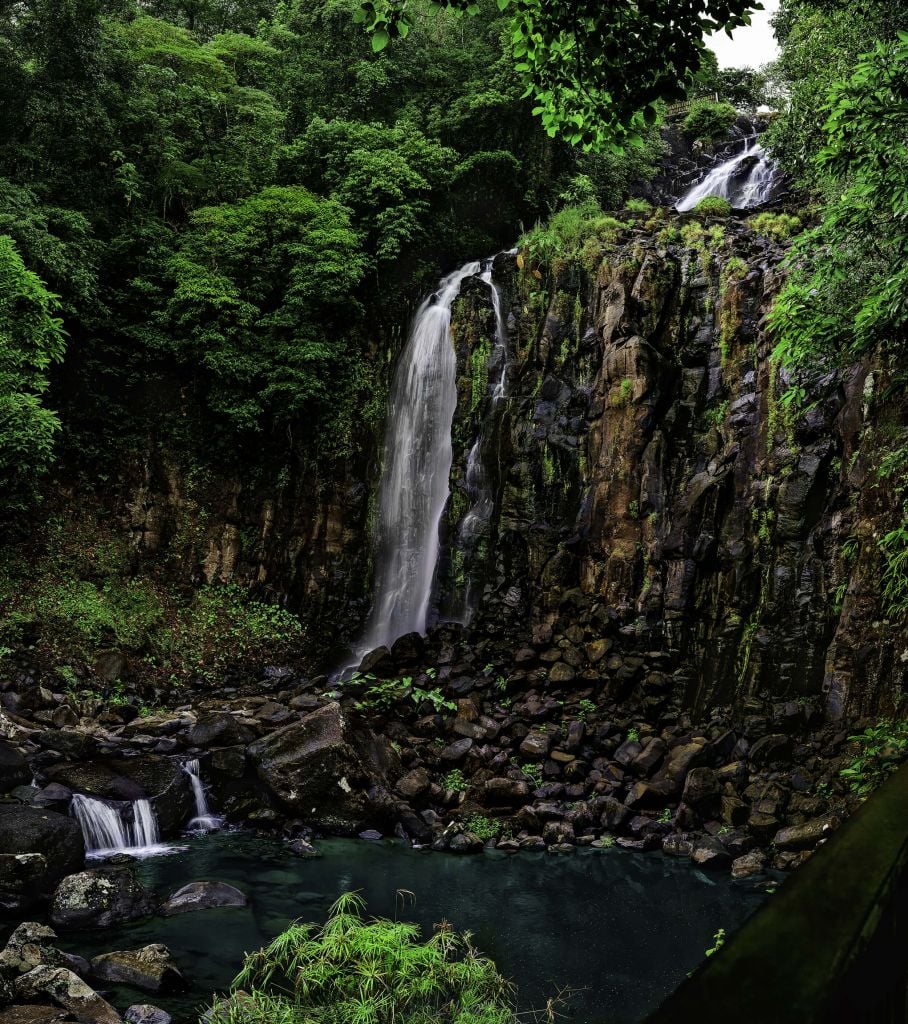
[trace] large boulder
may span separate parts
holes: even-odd
[[[389,815],[388,775],[400,775],[399,764],[387,740],[352,724],[337,703],[330,703],[251,745],[248,752],[261,780],[272,797],[290,811],[325,829],[356,834],[368,825],[384,821]]]
[[[186,982],[168,948],[157,942],[135,950],[116,951],[93,957],[90,963],[92,973],[95,978],[116,984],[122,984],[154,993],[179,990],[185,987]]]
[[[31,778],[31,773],[22,754],[7,742],[0,741],[0,793],[8,793],[16,787],[28,784]]]
[[[800,850],[809,849],[817,845],[819,841],[826,838],[840,825],[840,820],[837,816],[830,814],[803,823],[780,829],[774,836],[773,845],[780,850]]]
[[[249,743],[254,737],[254,732],[249,727],[242,724],[231,715],[226,712],[215,712],[201,718],[190,730],[187,738],[189,743],[193,746],[205,748],[212,747],[230,746]]]
[[[81,830],[73,818],[49,810],[33,808],[17,804],[0,804],[0,908],[16,910],[31,906],[49,896],[60,879],[83,866],[85,852]]]
[[[157,908],[154,895],[144,888],[127,865],[82,871],[64,878],[55,891],[50,906],[50,919],[54,925],[66,929],[99,928],[149,915]]]
[[[121,1019],[117,1011],[73,972],[65,968],[42,965],[21,976],[15,983],[16,996],[21,1000],[49,999],[69,1012],[82,1024],[121,1024]]]
[[[53,945],[57,938],[55,931],[47,926],[34,922],[23,922],[14,930],[0,956],[0,977],[13,978],[26,973],[41,965],[71,967],[70,959]]]
[[[221,907],[243,907],[247,905],[247,897],[238,889],[226,883],[207,881],[197,881],[186,885],[175,891],[159,910],[163,916],[171,916],[197,910]]]

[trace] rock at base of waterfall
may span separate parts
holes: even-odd
[[[48,998],[74,1016],[83,1024],[121,1024],[121,1018],[113,1007],[73,972],[65,968],[45,966],[39,966],[20,977],[15,984],[16,998],[24,1000],[33,1000],[37,998]]]
[[[72,967],[68,957],[53,946],[58,936],[50,927],[36,922],[23,922],[14,930],[0,956],[0,976],[11,978],[25,973],[39,966]]]
[[[338,703],[331,703],[253,744],[249,749],[249,757],[256,763],[259,777],[277,802],[310,823],[333,831],[354,834],[371,825],[383,825],[391,816],[388,777],[401,775],[399,763],[386,738],[357,727],[343,714]]]
[[[151,1004],[134,1004],[125,1011],[124,1020],[129,1024],[171,1024],[172,1020],[171,1016],[164,1010]]]
[[[50,919],[53,924],[63,929],[99,928],[145,916],[154,912],[156,904],[155,896],[142,886],[129,867],[107,867],[79,872],[64,878],[54,893],[50,907]]]
[[[60,878],[79,869],[84,862],[85,851],[80,828],[72,818],[49,810],[42,810],[15,804],[0,804],[0,907],[10,910],[20,910],[34,905],[50,895]]]
[[[197,881],[184,886],[173,893],[160,909],[162,916],[171,916],[192,911],[220,907],[245,907],[248,902],[247,897],[238,889],[226,883],[209,881]]]
[[[122,984],[150,992],[169,992],[185,988],[186,982],[168,948],[162,944],[151,944],[136,950],[115,951],[94,957],[90,963],[92,974],[98,979],[116,984]]]

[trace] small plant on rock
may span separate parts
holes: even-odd
[[[627,733],[626,740],[628,742],[639,742],[640,737],[639,732],[636,728],[630,728]]]
[[[725,198],[718,196],[706,196],[698,202],[693,211],[696,215],[709,216],[726,217],[730,215],[732,210],[730,202]]]
[[[482,840],[497,839],[502,831],[502,824],[496,820],[480,814],[471,814],[464,819],[464,826],[467,831],[472,833]]]
[[[469,788],[469,784],[459,768],[454,768],[445,775],[441,780],[441,785],[443,789],[455,792],[460,792],[465,791]]]
[[[850,741],[859,744],[860,751],[840,773],[847,782],[852,792],[859,796],[866,796],[880,785],[908,755],[908,722],[883,719],[875,726],[866,728],[863,733],[849,737]]]
[[[594,702],[588,699],[583,699],[579,702],[578,717],[579,721],[586,721],[587,718],[596,711],[596,706]]]

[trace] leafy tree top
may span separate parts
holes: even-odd
[[[687,84],[700,68],[704,48],[703,35],[722,30],[728,32],[749,22],[750,12],[762,6],[753,0],[616,0],[607,4],[597,0],[496,0],[499,9],[511,16],[510,48],[518,72],[550,137],[557,134],[586,149],[619,149],[628,144],[639,145],[643,128],[657,119],[659,101],[683,99]],[[391,39],[407,37],[413,22],[414,0],[364,0],[356,17],[372,32],[373,48],[381,51]],[[474,0],[432,0],[430,9],[473,15],[481,8]]]

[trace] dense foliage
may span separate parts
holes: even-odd
[[[43,403],[43,397],[48,388],[48,371],[51,364],[63,357],[65,342],[56,297],[50,294],[39,277],[25,267],[15,244],[9,236],[0,235],[0,511],[19,508],[31,498],[34,483],[51,463],[54,436],[60,425],[57,415]]]
[[[378,54],[354,19],[356,0],[299,0],[233,5],[213,0],[27,0],[0,13],[0,226],[3,273],[32,296],[32,310],[4,308],[3,331],[13,330],[17,364],[3,367],[5,461],[20,477],[5,493],[26,494],[57,452],[86,469],[82,484],[96,485],[122,466],[124,453],[162,449],[185,463],[234,463],[241,452],[272,480],[281,469],[347,456],[377,427],[383,412],[387,359],[413,299],[450,266],[512,244],[521,229],[580,189],[616,206],[662,150],[655,129],[629,152],[583,157],[562,140],[550,140],[534,117],[513,66],[507,19],[493,0],[476,5],[476,17],[432,16],[429,0],[410,5],[411,38]],[[68,337],[63,371],[48,372],[63,355],[63,337]]]
[[[359,1024],[366,1021],[376,1024],[516,1024],[512,987],[497,971],[494,964],[475,949],[469,935],[458,935],[446,924],[439,925],[429,939],[421,943],[418,925],[384,919],[363,919],[364,901],[356,893],[346,893],[335,903],[324,926],[295,923],[267,947],[248,956],[236,983],[238,993],[214,1006],[210,1019],[215,1024],[262,1024],[280,1021],[289,1024]]]
[[[756,0],[660,0],[620,0],[606,4],[593,0],[497,0],[498,7],[509,16],[508,39],[516,69],[550,136],[559,133],[573,143],[596,149],[640,143],[639,131],[656,120],[659,100],[683,99],[688,84],[700,70],[705,50],[704,34],[749,23],[749,12],[761,6]],[[391,38],[408,36],[413,23],[413,0],[363,0],[358,17],[371,30],[375,49],[383,49]],[[474,14],[480,9],[475,0],[435,0],[434,9]]]

